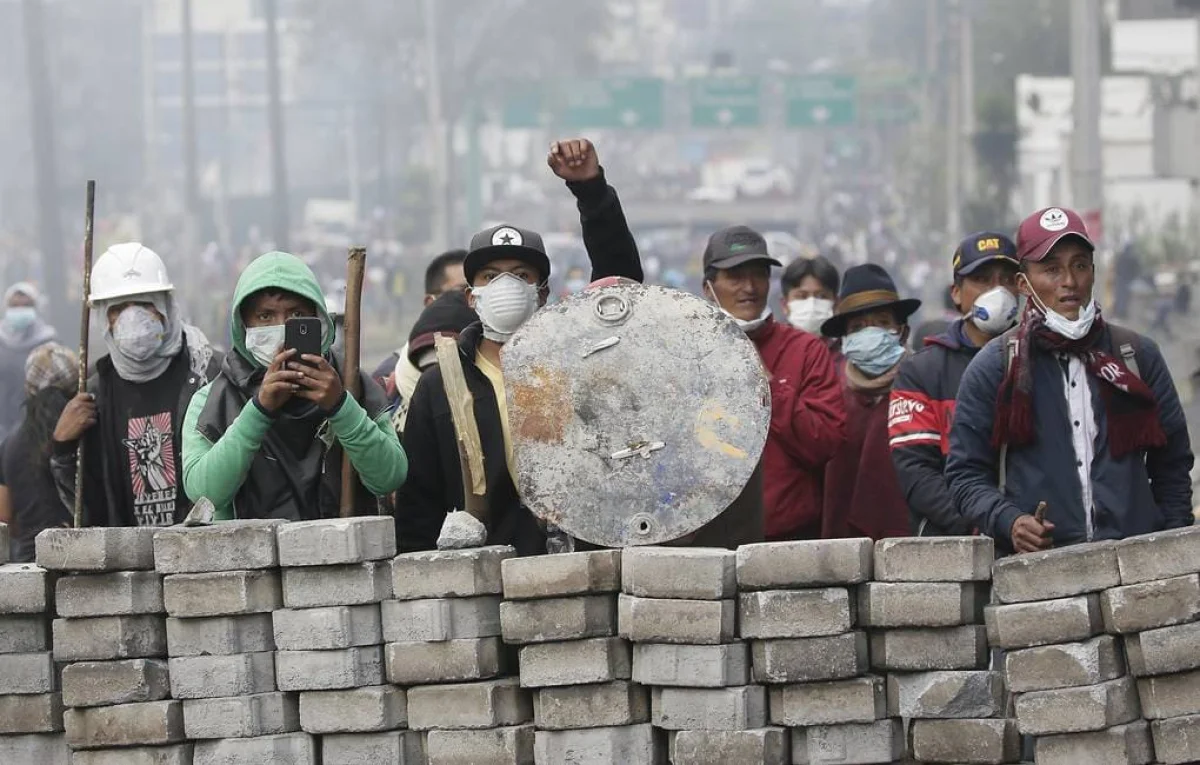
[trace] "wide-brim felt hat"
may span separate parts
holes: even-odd
[[[845,272],[834,315],[822,324],[821,333],[828,337],[841,337],[846,334],[846,326],[851,317],[883,309],[891,309],[903,323],[921,307],[921,300],[901,298],[891,277],[884,268],[875,264],[865,264],[852,267]]]

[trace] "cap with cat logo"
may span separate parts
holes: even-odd
[[[756,231],[746,226],[733,226],[716,231],[710,238],[703,256],[703,266],[705,270],[712,268],[723,270],[730,269],[751,261],[762,261],[774,266],[782,267],[782,263],[770,255],[764,237]]]

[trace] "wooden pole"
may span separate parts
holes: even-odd
[[[88,367],[88,343],[90,331],[90,311],[89,298],[91,290],[91,279],[93,251],[95,180],[88,180],[86,188],[85,226],[83,254],[83,274],[81,302],[80,334],[78,360],[78,393],[87,393]],[[77,445],[75,495],[73,518],[74,528],[80,528],[83,523],[85,438],[81,435]]]
[[[345,338],[345,356],[342,370],[343,382],[349,396],[357,400],[361,397],[360,358],[361,326],[361,299],[365,268],[366,248],[356,247],[349,250],[346,289],[346,299],[343,330]],[[340,510],[341,518],[354,516],[357,483],[356,475],[348,453],[343,450],[342,483]]]

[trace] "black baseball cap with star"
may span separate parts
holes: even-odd
[[[550,276],[551,266],[541,235],[529,230],[506,224],[501,224],[476,233],[471,240],[467,255],[463,263],[464,275],[468,284],[473,284],[474,278],[482,268],[492,261],[503,259],[515,259],[528,264],[537,269],[543,281]]]

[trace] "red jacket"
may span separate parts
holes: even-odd
[[[822,483],[825,466],[845,438],[845,413],[841,389],[830,353],[821,337],[770,320],[751,337],[771,378],[772,409],[769,433],[763,457],[765,526],[767,540],[820,538],[822,512]]]

